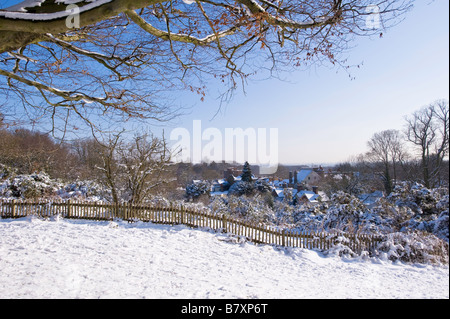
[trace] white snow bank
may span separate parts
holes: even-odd
[[[6,298],[272,298],[449,298],[449,267],[425,265],[416,266],[375,259],[343,259],[335,256],[326,258],[318,252],[304,249],[281,249],[266,245],[256,245],[244,242],[231,244],[226,235],[191,229],[184,226],[167,226],[142,223],[76,221],[63,219],[48,221],[29,217],[16,220],[0,220],[0,297]]]

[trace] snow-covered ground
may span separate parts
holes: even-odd
[[[79,221],[59,219],[47,221],[32,217],[14,220],[8,219],[0,220],[0,298],[216,298],[285,298],[449,298],[449,266],[411,265],[376,259],[344,259],[337,256],[324,256],[319,252],[303,249],[282,249],[272,246],[230,241],[233,237],[203,230],[195,230],[182,226],[157,225],[140,222],[136,223]]]

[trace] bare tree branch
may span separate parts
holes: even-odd
[[[322,1],[300,0],[197,0],[188,5],[180,0],[114,0],[70,1],[78,6],[79,27],[70,26],[66,21],[73,13],[61,1],[43,0],[31,7],[16,6],[0,11],[0,91],[5,101],[2,107],[3,121],[15,122],[25,114],[36,124],[49,119],[54,127],[77,129],[77,121],[71,121],[73,115],[87,125],[90,130],[100,130],[99,119],[117,122],[139,119],[163,120],[175,115],[172,102],[166,98],[182,89],[198,93],[203,99],[207,83],[214,79],[223,83],[227,94],[235,89],[240,80],[244,87],[248,75],[267,69],[272,74],[279,70],[317,63],[330,63],[345,67],[345,59],[340,56],[356,34],[369,35],[379,31],[366,29],[367,5],[378,5],[383,27],[387,27],[390,21],[397,22],[399,15],[409,10],[411,0],[326,0]]]

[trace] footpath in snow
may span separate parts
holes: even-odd
[[[19,298],[171,298],[204,299],[208,298],[315,299],[345,298],[368,299],[376,298],[425,299],[449,299],[449,266],[409,265],[376,259],[344,259],[337,256],[323,256],[320,252],[304,249],[281,248],[244,242],[238,243],[231,241],[232,237],[223,234],[191,229],[184,226],[155,225],[150,223],[141,223],[80,221],[59,219],[48,221],[32,217],[14,220],[8,219],[0,220],[0,295],[2,299]]]

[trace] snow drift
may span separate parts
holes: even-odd
[[[42,220],[35,217],[28,217],[15,220],[7,219],[0,220],[0,297],[5,298],[210,298],[269,298],[273,299],[328,298],[449,298],[449,266],[435,266],[428,264],[405,264],[398,260],[393,262],[384,255],[374,259],[363,255],[356,258],[343,257],[333,254],[326,256],[317,251],[302,249],[287,249],[274,246],[252,244],[224,234],[191,229],[184,226],[155,225],[150,223],[100,222],[58,219],[54,220]]]

